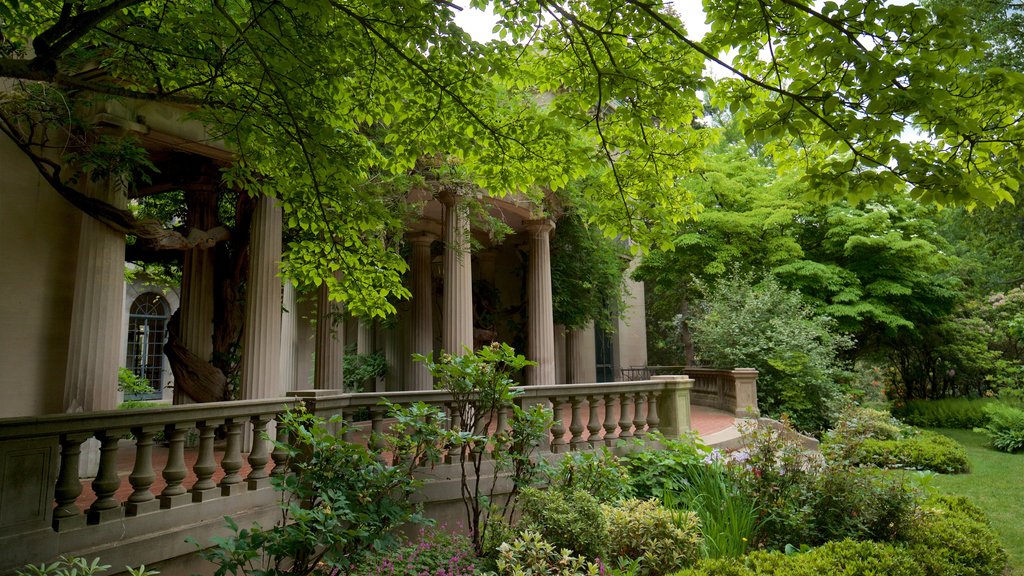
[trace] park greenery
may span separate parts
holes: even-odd
[[[395,434],[373,438],[368,447],[347,443],[325,423],[300,411],[283,419],[290,472],[275,479],[287,518],[274,527],[239,527],[204,553],[224,574],[419,573],[425,565],[453,574],[668,574],[1003,574],[1007,558],[983,513],[966,499],[936,493],[931,473],[965,473],[976,450],[911,425],[976,428],[997,450],[1024,450],[1024,224],[1017,203],[1024,162],[1024,71],[1020,9],[1008,0],[906,4],[869,1],[704,0],[710,33],[696,39],[668,5],[643,0],[469,1],[496,14],[498,40],[480,43],[454,23],[458,6],[442,0],[118,0],[13,2],[0,3],[0,128],[67,202],[129,237],[129,260],[173,270],[196,241],[217,243],[215,364],[229,378],[237,362],[249,226],[259,197],[274,197],[284,208],[287,246],[282,273],[305,289],[323,284],[359,318],[387,316],[407,296],[402,229],[415,208],[404,201],[412,189],[455,192],[474,200],[522,193],[558,222],[551,253],[557,319],[567,327],[609,326],[623,300],[624,254],[642,257],[635,276],[646,282],[652,364],[748,366],[759,369],[759,406],[785,428],[751,425],[740,449],[724,455],[690,439],[661,439],[663,450],[567,457],[552,469],[532,454],[552,416],[541,407],[515,407],[512,375],[528,363],[506,345],[419,359],[454,400],[452,428],[428,405],[389,409]],[[147,151],[129,126],[121,137],[97,133],[87,121],[99,110],[123,112],[141,102],[174,108],[232,153],[232,162],[201,167]],[[413,469],[446,456],[459,464],[468,537],[401,539],[394,528],[424,519],[408,497],[418,486]],[[89,195],[91,184],[105,179],[125,183],[131,203],[126,209]],[[513,493],[501,500],[483,472],[491,466],[508,475]],[[823,439],[820,454],[799,446],[789,424]],[[214,195],[188,191],[171,175],[213,182]],[[850,404],[852,399],[891,409],[908,423]],[[63,563],[85,574],[97,567],[71,558]],[[379,374],[379,365],[364,358],[365,379]],[[508,429],[488,436],[502,414]]]

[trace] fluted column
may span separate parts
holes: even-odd
[[[281,389],[287,392],[297,389],[298,373],[298,337],[299,332],[298,328],[299,316],[295,287],[290,281],[286,281],[283,288],[281,344],[280,376],[281,380]]]
[[[178,338],[180,344],[202,360],[209,362],[213,354],[214,286],[214,254],[212,249],[199,246],[186,251],[183,259]],[[217,223],[215,190],[198,188],[186,191],[187,221],[190,226],[203,230],[210,230]],[[174,404],[190,404],[193,400],[179,387],[174,388]]]
[[[471,255],[469,249],[469,236],[470,230],[467,209],[457,201],[457,196],[447,192],[441,194],[439,198],[445,208],[444,229],[444,284],[442,338],[443,348],[448,352],[454,354],[462,354],[465,348],[473,349],[472,305],[472,276]]]
[[[555,225],[549,219],[526,221],[526,228],[528,232],[530,253],[529,260],[527,297],[528,301],[528,358],[538,364],[527,368],[526,376],[528,385],[555,385],[555,357],[549,237]]]
[[[273,198],[262,196],[257,199],[251,229],[250,258],[245,307],[245,324],[242,336],[242,365],[240,399],[253,399],[283,396],[284,392],[280,385],[280,355],[282,284],[278,275],[282,245],[282,209]]]
[[[124,280],[125,236],[90,216],[83,216],[81,224],[76,269],[63,407],[66,413],[87,412],[117,408],[117,372],[120,363],[124,317],[125,284]],[[86,193],[93,197],[122,208],[127,204],[124,187],[118,182],[90,182],[86,177]]]
[[[568,383],[576,384],[596,382],[596,349],[594,325],[591,321],[584,327],[567,332],[567,350],[569,369]]]
[[[412,234],[408,239],[412,247],[411,269],[412,291],[412,351],[418,354],[427,355],[433,351],[433,293],[431,263],[431,244],[436,238],[432,233]],[[431,375],[421,361],[413,364],[409,385],[411,390],[429,390],[433,388]]]
[[[324,283],[319,287],[316,330],[314,388],[319,389],[344,390],[343,369],[345,338],[343,304],[329,300],[328,284]],[[341,281],[341,272],[337,271],[334,278]]]

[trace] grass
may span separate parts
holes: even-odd
[[[935,478],[935,483],[939,490],[946,493],[968,496],[985,511],[1008,553],[1013,576],[1024,576],[1024,524],[1021,520],[1024,516],[1024,454],[1013,455],[997,451],[989,446],[987,436],[967,430],[936,429],[936,431],[954,439],[966,446],[971,466],[971,473],[956,475],[940,475]]]

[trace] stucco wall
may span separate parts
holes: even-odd
[[[33,164],[4,136],[0,135],[0,295],[0,418],[61,412],[68,345],[68,336],[81,214],[55,192],[38,174]]]
[[[618,322],[615,336],[616,366],[617,379],[620,370],[624,368],[647,366],[647,347],[645,311],[645,295],[643,283],[634,281],[628,277],[635,268],[638,261],[634,261],[627,271],[626,287],[629,293],[625,300],[625,312]]]

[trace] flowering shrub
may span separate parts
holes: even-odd
[[[781,548],[790,543],[809,542],[814,532],[812,502],[816,477],[826,465],[820,454],[805,450],[788,428],[781,430],[754,422],[741,424],[742,447],[726,456],[726,466],[738,482],[738,487],[752,499],[758,511],[756,545],[772,548]]]
[[[639,499],[660,498],[667,492],[677,492],[685,488],[693,466],[699,464],[710,450],[695,436],[672,439],[665,437],[659,433],[652,433],[647,437],[662,446],[662,450],[639,450],[628,453],[624,459],[631,481],[634,497]]]
[[[466,536],[449,532],[442,528],[420,529],[417,539],[383,555],[375,555],[352,571],[355,576],[471,576],[476,573],[477,564],[473,549],[472,541]]]

